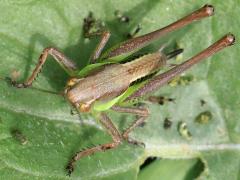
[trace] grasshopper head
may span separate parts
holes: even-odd
[[[91,108],[91,104],[84,103],[80,103],[76,106],[78,106],[78,110],[81,112],[89,112]]]
[[[88,112],[90,111],[93,100],[87,100],[88,98],[86,100],[85,96],[81,96],[81,91],[78,91],[76,87],[79,83],[81,79],[73,78],[72,78],[67,82],[66,87],[64,93],[64,94],[66,98],[70,103],[72,105],[79,111],[82,112]]]
[[[83,112],[89,112],[91,108],[91,104],[93,103],[89,102],[82,102],[76,101],[75,97],[72,93],[69,88],[67,89],[66,87],[65,92],[65,96],[67,99],[78,111]]]

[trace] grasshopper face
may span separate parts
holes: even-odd
[[[74,95],[74,91],[73,93],[75,87],[78,86],[80,81],[84,79],[80,78],[80,79],[77,78],[73,78],[69,79],[66,85],[66,87],[64,91],[64,95],[67,100],[68,100],[71,105],[75,107],[81,112],[89,112],[91,104],[92,103],[87,103],[87,100],[83,98],[78,100]],[[87,97],[90,98],[91,100],[91,97]]]

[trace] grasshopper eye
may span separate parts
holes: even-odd
[[[73,86],[81,80],[82,79],[76,78],[72,78],[68,80],[67,83],[67,87],[72,87]]]
[[[82,112],[89,112],[91,107],[91,104],[81,103],[79,106],[79,111]]]

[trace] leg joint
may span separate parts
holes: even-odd
[[[47,52],[51,53],[52,51],[56,51],[56,48],[52,47],[48,47],[44,49],[43,52]]]

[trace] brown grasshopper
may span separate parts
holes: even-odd
[[[101,39],[90,59],[91,64],[79,71],[75,63],[65,56],[61,52],[56,49],[51,47],[44,49],[39,58],[38,64],[29,78],[23,83],[12,82],[15,87],[20,88],[25,88],[31,86],[38,73],[39,73],[49,54],[64,68],[71,77],[67,83],[65,88],[64,95],[71,105],[80,112],[97,112],[99,120],[102,125],[112,137],[113,141],[108,143],[96,146],[76,153],[69,162],[67,168],[69,176],[73,172],[75,163],[80,159],[98,152],[109,150],[118,147],[124,140],[134,144],[143,144],[130,138],[129,133],[138,126],[144,123],[149,113],[147,108],[133,107],[126,106],[127,103],[148,93],[162,86],[195,64],[225,48],[226,47],[234,44],[235,38],[231,33],[227,34],[209,47],[193,57],[181,64],[177,65],[171,69],[161,74],[155,75],[159,69],[167,64],[167,60],[182,52],[182,48],[166,54],[161,51],[159,51],[145,55],[126,63],[119,63],[138,50],[150,44],[150,43],[166,34],[183,27],[193,22],[214,14],[214,8],[210,5],[206,5],[201,8],[173,23],[163,28],[141,36],[127,40],[113,47],[102,54],[102,51],[110,36],[110,32],[103,30]],[[118,112],[129,113],[139,116],[122,134],[116,127],[104,111],[111,109]],[[148,75],[152,75],[150,79],[144,81],[139,83],[133,84],[137,80]]]

